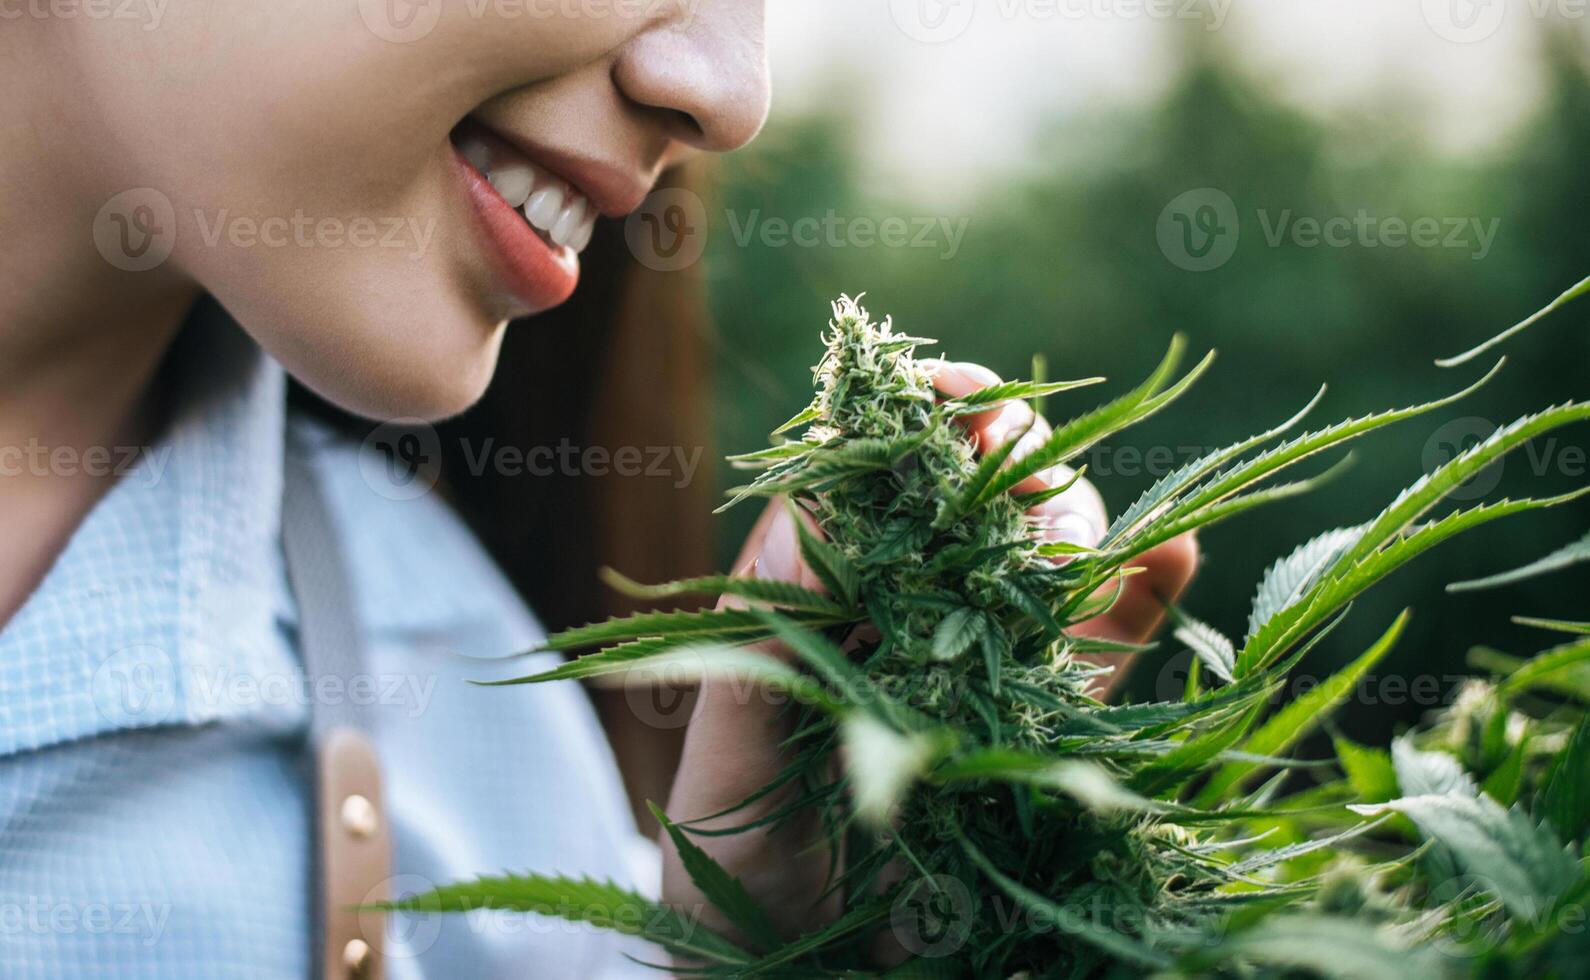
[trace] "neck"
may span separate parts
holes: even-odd
[[[0,103],[0,159],[6,160],[6,179],[0,181],[0,251],[0,541],[0,626],[6,623],[43,576],[86,513],[115,480],[115,447],[145,445],[155,432],[151,380],[197,290],[169,265],[138,273],[115,266],[95,243],[96,216],[117,190],[107,189],[80,165],[92,148],[50,87],[64,81],[45,61],[50,49],[18,35],[42,33],[35,28],[0,37],[0,85],[9,93]]]

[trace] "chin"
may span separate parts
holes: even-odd
[[[357,414],[374,419],[416,418],[429,422],[436,422],[461,414],[480,400],[491,382],[496,366],[503,330],[499,326],[493,333],[488,348],[466,354],[422,359],[406,358],[372,377],[359,378],[354,403],[342,406]]]
[[[415,325],[407,329],[387,325],[365,343],[339,344],[333,349],[310,350],[301,348],[273,351],[289,372],[322,397],[345,411],[373,420],[418,419],[432,423],[460,414],[479,400],[492,380],[506,323],[502,321],[457,325],[449,331]]]

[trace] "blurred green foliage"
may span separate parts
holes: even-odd
[[[1578,224],[1590,214],[1590,78],[1570,36],[1542,38],[1548,92],[1518,139],[1484,159],[1454,160],[1424,148],[1392,120],[1365,118],[1331,126],[1277,102],[1212,49],[1191,47],[1181,77],[1161,101],[1138,112],[1056,122],[1019,173],[991,175],[974,198],[950,212],[864,186],[856,150],[867,136],[845,112],[842,85],[824,114],[780,119],[753,148],[728,158],[710,213],[709,264],[717,336],[716,431],[725,453],[752,450],[805,399],[831,298],[866,290],[868,306],[910,332],[938,338],[950,358],[985,362],[1006,377],[1028,377],[1033,353],[1046,355],[1051,378],[1106,374],[1118,392],[1148,371],[1175,330],[1221,352],[1212,374],[1172,410],[1091,457],[1090,475],[1116,510],[1163,473],[1166,448],[1176,461],[1266,428],[1295,411],[1325,381],[1331,390],[1310,422],[1321,424],[1450,392],[1475,379],[1489,362],[1443,372],[1431,360],[1463,350],[1547,302],[1590,271],[1590,241]],[[1443,585],[1527,562],[1590,529],[1590,507],[1576,505],[1530,516],[1449,545],[1361,604],[1300,673],[1320,678],[1364,649],[1406,604],[1416,615],[1388,671],[1337,716],[1347,733],[1375,744],[1437,705],[1414,703],[1402,678],[1461,675],[1470,646],[1533,651],[1541,639],[1508,622],[1513,614],[1552,616],[1582,613],[1590,566],[1517,588],[1448,596]],[[1372,438],[1344,478],[1309,497],[1250,515],[1206,535],[1204,568],[1185,605],[1227,634],[1241,635],[1255,584],[1266,565],[1319,531],[1371,518],[1402,486],[1451,455],[1439,444],[1473,434],[1463,417],[1500,424],[1555,402],[1590,396],[1590,306],[1578,304],[1505,347],[1510,364],[1488,388],[1436,420],[1418,420]],[[1496,239],[1482,259],[1471,248],[1271,245],[1265,233],[1282,215],[1353,218],[1361,209],[1376,217],[1495,219]],[[942,248],[769,245],[744,233],[750,222],[827,216],[967,219],[966,236],[951,259]],[[1188,272],[1166,259],[1155,236],[1160,213],[1178,194],[1199,187],[1218,187],[1236,203],[1241,235],[1231,260],[1209,272]],[[1584,486],[1590,433],[1570,430],[1569,437],[1510,459],[1492,496]],[[1143,694],[1166,682],[1175,643],[1169,639],[1140,666],[1132,684]],[[756,514],[742,507],[722,519],[725,564]],[[1051,400],[1047,412],[1059,418],[1092,405],[1099,391]],[[1159,467],[1121,448],[1160,449]],[[898,152],[932,155],[932,146],[901,146]],[[743,475],[721,468],[724,487]]]

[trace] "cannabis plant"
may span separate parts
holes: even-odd
[[[1107,608],[1139,556],[1174,537],[1311,489],[1338,468],[1280,482],[1277,477],[1374,431],[1451,405],[1491,375],[1440,399],[1296,433],[1324,392],[1278,426],[1170,472],[1118,516],[1096,548],[1036,541],[1027,510],[1066,488],[1016,494],[1016,488],[1168,406],[1211,367],[1207,356],[1183,373],[1181,338],[1138,387],[1063,423],[1020,459],[1008,444],[978,456],[956,420],[1017,400],[1040,400],[1091,382],[1005,381],[963,397],[940,397],[916,351],[925,344],[843,297],[834,305],[810,404],[779,429],[773,446],[732,459],[757,474],[728,501],[778,497],[813,517],[821,536],[800,528],[799,550],[823,588],[718,576],[645,587],[613,574],[610,582],[641,597],[728,594],[744,602],[718,611],[647,612],[555,634],[545,649],[592,652],[517,683],[678,671],[741,678],[784,692],[797,716],[789,764],[773,785],[802,787],[774,820],[815,810],[842,861],[830,874],[845,911],[822,930],[786,942],[742,887],[692,840],[700,829],[657,813],[696,883],[746,940],[732,941],[609,884],[530,875],[481,878],[393,904],[409,911],[462,911],[487,906],[557,915],[645,935],[701,976],[868,976],[885,970],[868,957],[883,930],[913,957],[889,976],[1061,977],[1150,973],[1417,978],[1464,971],[1569,973],[1585,947],[1569,928],[1590,887],[1578,854],[1590,817],[1590,736],[1584,720],[1590,640],[1579,639],[1526,662],[1483,650],[1477,663],[1501,678],[1475,684],[1433,725],[1384,751],[1337,738],[1339,778],[1288,755],[1397,644],[1407,613],[1338,674],[1272,712],[1287,675],[1341,622],[1355,598],[1407,562],[1463,531],[1579,496],[1507,500],[1432,514],[1466,479],[1532,438],[1590,417],[1590,402],[1567,403],[1515,421],[1408,487],[1370,521],[1322,533],[1274,563],[1258,585],[1245,636],[1231,639],[1177,609],[1175,638],[1196,655],[1181,698],[1114,705],[1097,700],[1103,660],[1141,650],[1080,635],[1074,628]],[[1585,556],[1590,540],[1577,547],[1489,586]],[[793,667],[751,649],[771,640],[794,652]],[[727,832],[766,833],[763,820]],[[1584,624],[1550,622],[1548,628],[1585,632]]]

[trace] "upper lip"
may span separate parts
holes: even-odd
[[[472,116],[471,121],[512,145],[537,165],[563,180],[589,200],[599,213],[607,217],[620,218],[636,210],[650,191],[653,181],[637,171],[599,159],[547,146],[522,134],[500,130]]]

